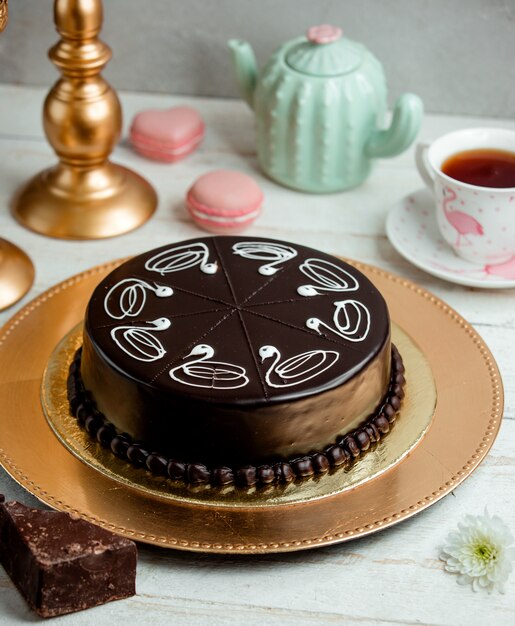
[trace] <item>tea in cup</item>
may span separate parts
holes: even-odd
[[[459,256],[471,262],[490,265],[506,262],[515,256],[515,131],[495,128],[473,128],[449,133],[429,144],[418,144],[416,151],[416,164],[422,178],[435,197],[437,224],[443,237]]]

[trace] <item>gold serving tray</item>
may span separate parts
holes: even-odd
[[[392,525],[428,507],[462,482],[479,464],[492,445],[499,428],[503,407],[502,382],[495,362],[479,335],[453,310],[436,297],[412,283],[368,265],[352,263],[378,286],[386,299],[394,322],[393,335],[407,363],[408,394],[398,422],[391,433],[369,454],[364,456],[351,472],[339,471],[322,478],[275,489],[237,491],[181,487],[146,474],[104,453],[101,448],[87,438],[65,414],[62,392],[57,388],[73,347],[81,341],[79,328],[89,296],[98,282],[120,262],[114,262],[80,274],[58,285],[28,304],[0,330],[0,462],[13,478],[48,505],[71,512],[125,536],[147,543],[196,551],[231,553],[259,553],[297,550],[348,540]],[[43,379],[43,399],[51,427],[45,418],[40,399]]]

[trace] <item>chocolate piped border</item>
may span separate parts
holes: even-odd
[[[275,482],[286,483],[326,473],[333,468],[349,468],[355,460],[388,433],[399,412],[404,395],[405,371],[402,358],[396,347],[392,344],[391,378],[388,390],[375,412],[366,419],[363,424],[320,452],[316,452],[267,465],[254,466],[250,465],[234,468],[222,466],[212,468],[200,463],[186,463],[145,449],[143,442],[134,441],[128,433],[118,433],[115,428],[97,408],[91,395],[84,387],[80,372],[82,348],[78,349],[70,366],[67,382],[67,390],[71,413],[90,436],[118,457],[137,467],[144,468],[156,475],[196,485],[226,486],[232,484],[244,487],[256,485],[268,485]]]

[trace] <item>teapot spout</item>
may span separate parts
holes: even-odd
[[[376,130],[369,139],[365,147],[365,154],[369,157],[391,157],[399,154],[408,148],[414,140],[420,127],[423,113],[423,105],[421,99],[413,94],[407,93],[400,96],[395,105],[391,124],[389,129],[383,130]]]
[[[249,43],[241,40],[232,39],[228,42],[233,54],[233,60],[236,72],[237,81],[242,95],[251,108],[253,108],[254,96],[258,72],[254,53]]]

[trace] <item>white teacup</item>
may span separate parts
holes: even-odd
[[[429,144],[418,144],[416,151],[416,164],[422,178],[435,197],[437,223],[443,237],[460,257],[475,263],[486,264],[494,264],[503,263],[515,256],[515,187],[505,188],[476,186],[456,180],[442,172],[442,166],[448,158],[463,151],[479,149],[497,149],[515,153],[515,131],[495,128],[470,128],[449,133]]]

